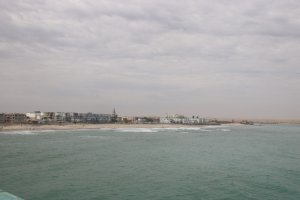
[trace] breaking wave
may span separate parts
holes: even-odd
[[[158,132],[158,130],[154,130],[153,128],[131,128],[127,129],[119,128],[114,130],[117,130],[115,131],[122,132],[136,132],[140,133],[138,132],[145,133],[149,133]]]
[[[209,132],[213,130],[209,129],[206,129],[206,127],[180,127],[178,128],[152,128],[155,130],[163,131],[167,130],[174,131],[186,131],[184,132],[193,131],[198,131]]]
[[[15,135],[36,135],[44,133],[48,133],[57,132],[57,130],[17,130],[19,131],[15,130],[17,131],[0,131],[0,134]]]
[[[228,129],[220,129],[221,131],[226,132],[230,132],[232,130]]]
[[[213,130],[209,129],[206,129],[206,127],[181,127],[177,128],[122,128],[112,129],[118,132],[133,132],[148,133],[152,133],[164,131],[179,131],[183,132],[196,131],[200,131],[209,132]]]
[[[0,132],[0,134],[15,135],[34,135],[38,134],[38,132],[32,131],[7,131],[3,132]]]

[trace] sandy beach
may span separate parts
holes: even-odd
[[[42,130],[66,130],[87,129],[102,129],[106,128],[110,129],[127,128],[170,128],[191,127],[195,127],[204,126],[202,125],[192,125],[172,124],[72,124],[52,125],[41,125],[21,124],[23,125],[17,124],[13,124],[15,125],[0,125],[0,131],[4,131],[29,130],[37,130],[35,131]]]

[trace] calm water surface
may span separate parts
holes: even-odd
[[[23,132],[0,133],[0,189],[7,191],[28,200],[72,200],[76,199],[89,200],[130,200],[142,200],[146,199],[163,200],[176,200],[251,199],[300,199],[300,126],[282,125],[268,125],[264,126],[240,126],[234,127],[228,126],[188,129],[136,129],[61,131]]]

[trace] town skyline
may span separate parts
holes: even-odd
[[[151,115],[147,114],[135,114],[131,115],[121,114],[118,113],[114,107],[110,113],[106,112],[99,112],[91,111],[87,112],[67,111],[36,111],[38,110],[27,112],[0,112],[1,117],[0,118],[0,123],[4,120],[3,116],[5,115],[9,116],[10,115],[21,115],[26,116],[30,118],[30,115],[40,114],[48,116],[49,114],[54,116],[57,115],[74,115],[72,114],[81,115],[98,115],[111,116],[118,116],[122,118],[140,118],[138,117],[145,118],[143,117],[158,118],[180,117],[187,118],[195,118],[211,120],[224,121],[228,122],[235,121],[252,121],[266,123],[266,122],[283,123],[294,123],[298,124],[300,123],[300,119],[274,118],[262,118],[240,117],[227,117],[215,116],[203,115],[199,113],[186,114],[182,113],[175,112],[171,113],[166,113],[162,115],[154,114]]]

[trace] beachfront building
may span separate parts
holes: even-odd
[[[68,122],[75,122],[74,117],[74,113],[67,112],[65,115],[66,115],[65,120]]]
[[[0,123],[25,123],[27,122],[27,118],[25,114],[21,113],[1,113],[0,116]]]
[[[185,116],[176,114],[177,115],[169,116],[168,115],[165,117],[160,117],[160,123],[164,124],[168,124],[172,123],[177,124],[205,124],[206,122],[205,118],[202,118],[198,116],[186,117]]]
[[[142,117],[133,117],[133,123],[142,124],[155,124],[160,123],[160,118],[158,117],[148,117],[144,116]]]
[[[74,123],[78,123],[82,122],[81,120],[80,113],[74,112],[70,112],[66,113],[65,121],[66,120],[68,122]]]
[[[183,124],[205,124],[206,122],[205,118],[202,118],[198,116],[193,116],[190,118],[186,118],[183,120]]]
[[[55,113],[53,112],[49,112],[33,111],[35,112],[26,113],[27,118],[28,118],[30,123],[47,124],[47,123],[55,121]]]
[[[161,117],[160,119],[160,123],[168,123],[166,124],[172,123],[179,124],[183,124],[186,118],[186,117],[182,115],[176,114],[177,115],[169,116],[168,115],[165,117]]]
[[[127,124],[131,124],[134,123],[134,117],[128,116],[123,116],[122,118],[121,116],[119,122]]]
[[[66,114],[63,112],[55,112],[55,115],[54,120],[59,123],[65,122]]]
[[[66,122],[77,123],[109,123],[111,120],[111,115],[109,114],[103,114],[85,113],[79,113],[73,112],[71,113],[66,113],[65,116],[65,120]]]
[[[13,113],[14,118],[13,123],[23,123],[27,122],[27,118],[25,114],[23,113]]]
[[[5,121],[5,113],[0,113],[0,123],[4,123]]]
[[[99,123],[110,123],[111,121],[111,115],[109,114],[94,114],[96,118],[96,122]]]
[[[81,122],[86,123],[110,123],[111,121],[111,115],[109,114],[100,114],[86,113],[82,113],[80,114]]]
[[[53,112],[43,112],[42,117],[41,123],[42,122],[43,123],[47,123],[55,121],[55,113]]]
[[[165,124],[170,124],[171,122],[170,118],[168,116],[166,117],[160,117],[160,123]]]
[[[37,122],[41,120],[42,118],[42,112],[38,111],[33,111],[35,112],[27,113],[26,112],[26,116],[30,119],[29,120],[33,122]]]

